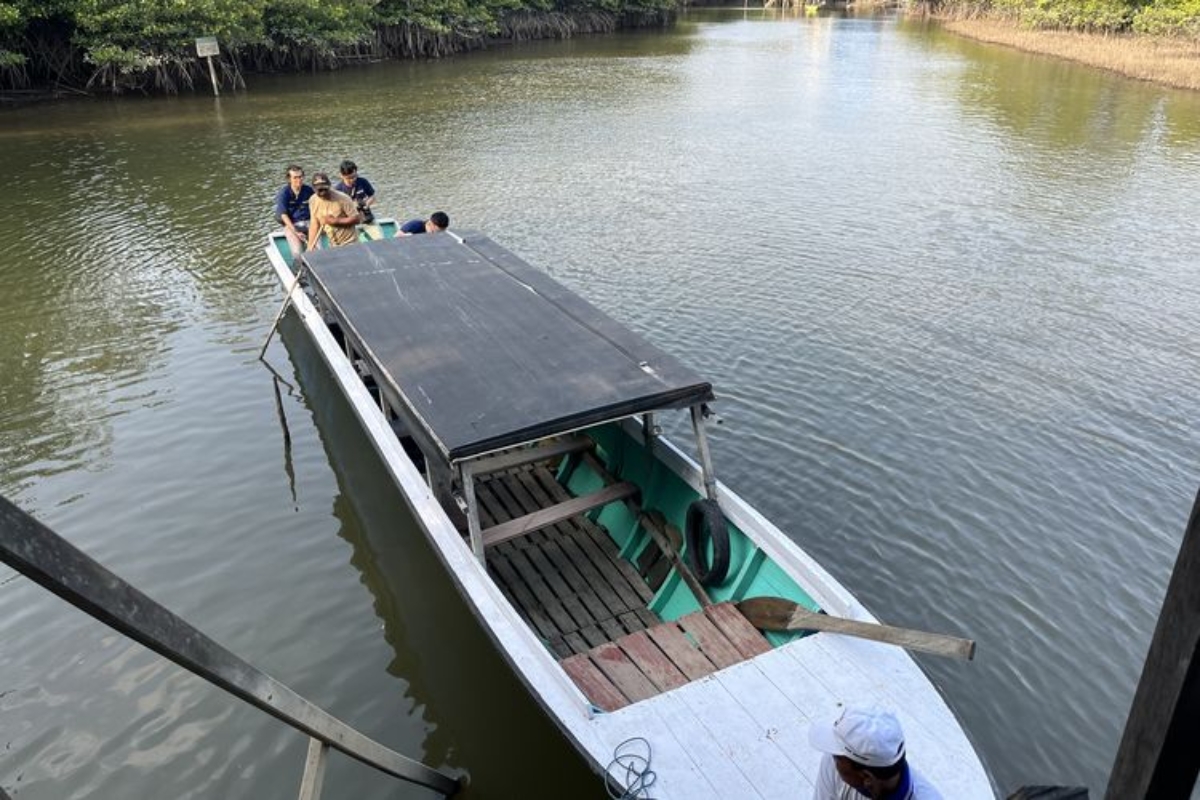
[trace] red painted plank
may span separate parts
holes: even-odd
[[[685,637],[676,624],[668,622],[648,628],[646,632],[670,660],[692,681],[712,673],[715,669],[714,665]]]
[[[592,662],[588,655],[584,653],[570,656],[559,663],[592,704],[606,711],[612,711],[628,705],[629,701]]]
[[[701,652],[720,669],[739,663],[744,660],[742,655],[725,637],[720,631],[705,615],[702,610],[681,617],[678,621],[680,625],[697,643]]]
[[[758,630],[752,626],[731,602],[709,605],[705,610],[708,617],[747,659],[771,651],[771,645]]]
[[[592,649],[590,655],[594,663],[630,701],[637,702],[654,696],[660,692],[641,671],[618,646],[612,643],[607,643]]]
[[[649,638],[644,631],[640,630],[622,637],[615,642],[651,682],[661,691],[666,691],[688,684],[688,679]]]

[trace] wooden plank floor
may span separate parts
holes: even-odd
[[[770,650],[769,642],[729,603],[717,604],[665,624],[646,606],[654,594],[635,567],[620,557],[608,533],[582,515],[547,528],[490,546],[486,551],[488,570],[507,597],[560,660],[564,669],[594,705],[608,712],[670,690]],[[569,495],[545,466],[524,466],[481,478],[476,487],[482,526],[490,527],[569,499]]]
[[[685,616],[676,621],[660,623],[644,631],[633,632],[610,642],[562,659],[560,663],[592,703],[605,711],[611,711],[685,685],[696,679],[770,651],[771,645],[741,614],[732,603],[719,603]]]
[[[633,567],[618,555],[616,546],[605,531],[582,515],[535,532],[487,548],[487,567],[506,596],[559,658],[581,653],[657,624],[660,620],[646,607],[653,593]],[[569,495],[544,465],[519,468],[481,478],[476,488],[482,526],[489,527],[569,499]]]

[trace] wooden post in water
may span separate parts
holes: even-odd
[[[1198,494],[1185,532],[1113,768],[1105,796],[1106,800],[1131,800],[1151,797],[1155,800],[1187,800],[1192,796],[1200,766],[1196,745],[1200,738],[1200,549],[1200,498]]]

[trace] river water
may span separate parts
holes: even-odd
[[[0,490],[106,565],[262,669],[383,743],[468,778],[470,798],[599,796],[600,786],[521,693],[414,531],[345,406],[320,378],[283,392],[255,357],[281,297],[261,253],[271,202],[289,161],[328,171],[350,155],[379,189],[382,213],[406,218],[445,208],[455,227],[483,230],[715,381],[725,422],[713,435],[718,474],[817,557],[886,622],[976,637],[975,663],[921,660],[963,721],[1004,792],[1029,783],[1104,785],[1200,476],[1197,454],[1200,299],[1195,204],[1200,195],[1200,97],[964,40],[893,18],[802,17],[736,12],[689,13],[670,31],[529,44],[428,63],[382,64],[320,76],[250,77],[248,92],[231,96],[75,101],[6,111],[0,118],[0,163],[13,201],[0,234]],[[296,796],[306,740],[125,640],[6,568],[0,568],[0,787],[16,798],[279,798]],[[326,783],[328,797],[426,797],[335,754]],[[291,324],[267,357],[290,383],[313,354]]]

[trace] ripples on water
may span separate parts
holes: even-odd
[[[246,96],[66,104],[10,114],[0,133],[8,174],[39,173],[28,214],[50,224],[0,226],[5,312],[0,328],[0,489],[108,565],[237,652],[387,744],[472,775],[471,795],[501,798],[522,791],[521,747],[571,761],[532,714],[446,586],[426,583],[435,571],[335,402],[282,393],[287,447],[270,376],[254,359],[279,298],[259,251],[273,193],[288,162],[323,170],[352,155],[380,190],[382,212],[406,218],[446,207],[458,227],[482,229],[714,379],[726,422],[713,434],[719,473],[890,622],[977,637],[975,664],[926,663],[1006,789],[1039,781],[1103,785],[1197,481],[1194,447],[1198,249],[1189,205],[1162,202],[1200,191],[1200,132],[1195,98],[1017,54],[983,48],[887,20],[688,18],[672,34],[602,37],[330,75],[255,80]],[[1,571],[0,786],[20,797],[276,797],[295,791],[304,739],[230,700]],[[394,797],[392,784],[342,760],[333,764],[328,785],[345,796]],[[584,795],[594,787],[567,764],[558,784]],[[278,342],[269,356],[293,378]]]

